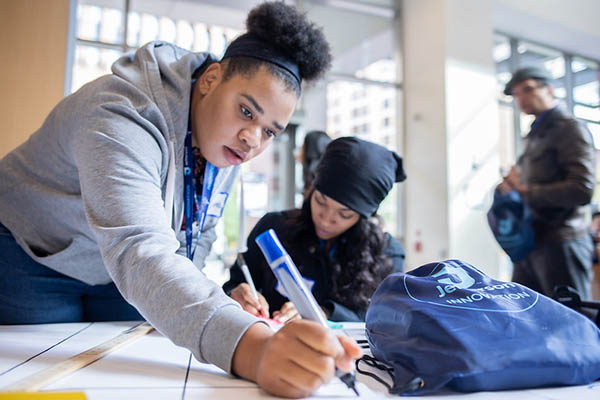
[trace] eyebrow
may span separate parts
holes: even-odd
[[[252,96],[247,94],[243,94],[241,95],[249,101],[250,101],[260,114],[264,115],[264,110]]]
[[[243,93],[240,95],[245,98],[252,103],[253,107],[262,115],[264,115],[264,110],[258,103],[254,97],[248,94]],[[283,131],[284,127],[276,121],[272,121],[273,124],[278,130]]]

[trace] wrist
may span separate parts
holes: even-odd
[[[262,358],[267,345],[274,333],[268,326],[260,322],[249,327],[245,334],[241,338],[234,353],[232,363],[232,373],[238,376],[257,383],[257,378],[258,366]]]

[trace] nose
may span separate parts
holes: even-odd
[[[252,126],[246,127],[241,130],[239,136],[240,140],[252,149],[260,146],[261,130],[260,126],[256,126]]]
[[[335,223],[335,212],[328,210],[321,210],[320,217],[323,228],[327,228],[334,225]]]

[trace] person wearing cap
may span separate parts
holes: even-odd
[[[248,249],[244,256],[260,298],[256,300],[237,262],[231,267],[231,279],[222,286],[247,311],[267,317],[272,314],[273,318],[282,322],[298,317],[297,312],[276,279],[255,241],[256,236],[269,229],[274,229],[328,319],[335,321],[364,321],[370,297],[380,282],[390,273],[403,271],[404,251],[400,243],[388,233],[384,233],[374,217],[379,206],[395,183],[406,179],[401,157],[396,153],[376,144],[353,137],[342,137],[331,142],[327,147],[316,170],[313,188],[305,199],[302,208],[269,213],[259,220],[249,235],[247,242]]]
[[[246,312],[200,271],[216,235],[215,228],[240,164],[258,156],[288,124],[301,92],[302,81],[318,79],[331,63],[329,47],[323,33],[295,8],[280,2],[264,2],[247,15],[247,32],[232,42],[219,62],[206,53],[193,53],[164,42],[152,42],[114,62],[111,73],[86,85],[57,104],[38,131],[0,161],[0,324],[16,324],[145,319],[176,344],[190,350],[199,361],[213,363],[224,370],[253,381],[272,394],[289,397],[307,396],[334,375],[334,364],[347,371],[353,358],[360,356],[360,348],[351,340],[337,338],[315,323],[305,321],[275,333],[263,322]],[[295,361],[302,354],[302,366]]]
[[[515,189],[532,211],[535,240],[534,248],[523,261],[515,263],[512,280],[551,297],[557,285],[567,285],[575,288],[583,299],[589,299],[592,264],[593,245],[589,232],[589,207],[595,183],[595,152],[591,134],[588,129],[565,111],[553,96],[552,78],[545,70],[535,67],[526,67],[515,71],[505,88],[504,93],[512,96],[521,112],[536,116],[530,131],[525,138],[524,152],[519,156],[517,163],[503,179],[498,188],[503,194]]]

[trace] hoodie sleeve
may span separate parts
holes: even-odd
[[[145,118],[124,99],[101,91],[95,98],[102,97],[102,106],[95,107],[88,121],[72,144],[79,175],[82,196],[87,220],[96,237],[106,269],[121,293],[153,326],[176,344],[188,348],[200,361],[212,363],[229,372],[234,351],[240,339],[249,327],[257,321],[255,317],[243,311],[239,305],[224,294],[220,287],[208,279],[184,256],[176,254],[180,244],[169,224],[163,207],[162,182],[168,151],[166,142],[156,125],[148,121],[160,121],[160,116]]]

